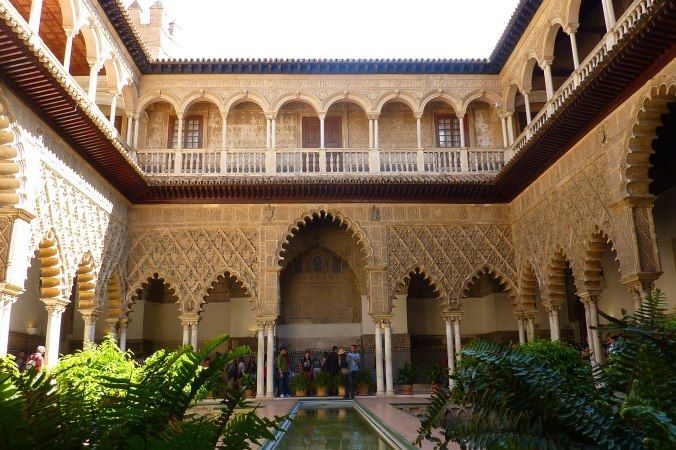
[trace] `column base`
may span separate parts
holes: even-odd
[[[380,392],[376,392],[376,397],[381,397],[385,396],[385,393],[381,391]]]
[[[393,397],[395,396],[395,392],[393,391],[387,391],[385,395],[385,396],[389,397]]]

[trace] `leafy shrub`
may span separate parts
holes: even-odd
[[[369,371],[365,370],[360,370],[358,373],[356,381],[357,381],[357,385],[369,385],[369,387],[372,383],[372,379],[371,374]]]
[[[321,388],[332,389],[334,382],[334,377],[330,373],[326,372],[320,372],[314,377],[313,381],[313,385],[317,388]]]
[[[402,385],[409,385],[413,384],[413,381],[416,376],[416,371],[409,362],[405,362],[403,366],[399,368],[397,372],[396,383]]]
[[[448,369],[439,364],[435,364],[430,370],[428,374],[428,383],[434,385],[440,385],[444,383],[448,378]]]
[[[301,372],[292,378],[289,383],[289,386],[292,392],[297,392],[304,391],[306,392],[310,390],[312,386],[312,381],[305,374]]]

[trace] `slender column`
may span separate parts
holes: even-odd
[[[112,335],[113,339],[118,345],[119,347],[118,334],[119,334],[117,328],[119,320],[115,317],[107,317],[105,320],[107,327],[106,334],[108,335]]]
[[[455,373],[455,360],[454,356],[455,354],[454,350],[452,317],[445,317],[446,342],[447,352],[447,363],[449,374]],[[453,381],[449,379],[449,387],[452,387]]]
[[[465,148],[466,147],[465,142],[465,133],[464,120],[464,116],[458,116],[460,131],[460,144],[461,148]]]
[[[48,315],[46,335],[46,351],[45,364],[47,368],[53,367],[58,361],[61,327],[61,320],[63,312],[64,312],[69,301],[65,299],[57,299],[51,298],[49,299],[42,299],[46,307]]]
[[[378,124],[379,120],[378,118],[374,118],[374,148],[379,148],[379,126]]]
[[[16,297],[3,293],[0,297],[0,356],[6,355],[8,350],[8,345],[10,321],[12,304],[16,301]]]
[[[95,103],[96,101],[97,85],[98,73],[100,69],[98,62],[94,61],[89,61],[90,67],[90,71],[88,91],[88,96],[91,102]]]
[[[272,149],[276,149],[276,118],[274,117],[270,119],[270,127],[271,131],[270,140],[271,140],[270,145]]]
[[[381,396],[385,394],[383,382],[383,345],[381,329],[381,322],[375,322],[375,348],[376,370],[376,395]]]
[[[196,321],[191,324],[191,345],[196,352],[198,348],[198,321]]]
[[[274,397],[274,374],[273,370],[274,364],[274,322],[266,324],[267,330],[267,336],[266,375],[266,397],[270,398]]]
[[[612,0],[601,0],[603,11],[606,27],[607,32],[611,32],[616,22],[615,14],[613,5]]]
[[[110,122],[113,127],[115,126],[115,119],[117,104],[117,100],[118,96],[116,92],[111,92],[112,97],[110,110],[109,119]]]
[[[43,0],[32,0],[29,18],[29,28],[33,33],[38,34],[40,24]]]
[[[138,148],[139,130],[140,115],[135,115],[133,119],[134,132],[133,137],[132,147],[134,148]]]
[[[529,99],[529,92],[531,91],[523,91],[522,94],[524,98],[525,109],[526,111],[527,124],[530,124],[532,120],[532,116],[531,111]]]
[[[82,311],[83,319],[84,323],[83,340],[83,349],[88,347],[94,343],[95,337],[95,333],[97,316],[96,312],[88,311]]]
[[[524,315],[525,315],[526,334],[528,342],[531,342],[535,340],[535,328],[534,317],[535,311],[526,311]]]
[[[550,326],[550,337],[551,341],[558,341],[560,338],[560,327],[558,311],[559,309],[559,305],[549,304],[551,305],[545,305],[548,314]]]
[[[422,134],[421,117],[417,116],[419,117],[416,117],[416,124],[417,142],[417,146],[418,150],[423,148],[422,138]]]
[[[461,343],[460,322],[460,316],[455,316],[453,321],[455,338],[455,347],[456,355],[460,356],[459,355],[461,350]]]
[[[126,114],[127,118],[127,130],[126,139],[127,145],[132,146],[132,139],[133,135],[134,121],[133,115],[132,113],[128,113]]]
[[[321,116],[319,117],[320,123],[320,148],[325,148],[325,116]]]
[[[524,325],[523,315],[520,313],[515,316],[516,318],[518,331],[519,339],[519,343],[523,345],[524,344],[526,343],[526,337]]]
[[[267,150],[272,148],[271,131],[271,119],[267,117],[266,122],[266,146]]]
[[[542,67],[544,73],[546,90],[547,100],[551,100],[553,96],[554,92],[553,87],[553,83],[551,69],[551,61],[545,61]]]
[[[507,129],[509,140],[509,145],[513,145],[515,140],[514,133],[513,117],[513,113],[510,113],[507,117]]]
[[[177,142],[174,143],[176,151],[175,154],[174,167],[173,169],[174,173],[181,173],[183,165],[183,155],[182,151],[183,145],[183,115],[179,113],[177,118],[178,124]]]
[[[598,330],[598,312],[597,305],[598,297],[588,292],[583,292],[578,294],[585,307],[585,316],[587,324],[587,330],[589,338],[589,346],[597,363],[602,363],[604,359],[603,350],[600,340]]]
[[[386,390],[385,394],[388,396],[394,395],[393,370],[392,365],[392,352],[391,329],[391,325],[389,321],[383,322],[384,330],[385,369],[385,378]]]
[[[574,68],[576,69],[580,66],[578,48],[576,40],[577,25],[571,27],[569,27],[568,32],[570,41],[573,60],[574,64]]]
[[[122,352],[126,351],[127,337],[128,319],[120,319],[118,326],[118,344],[119,348]]]
[[[265,394],[264,389],[265,381],[264,383],[265,361],[265,344],[264,325],[259,325],[257,331],[257,361],[256,384],[256,398],[263,398]]]
[[[501,116],[502,137],[503,139],[503,147],[507,148],[510,144],[508,139],[507,128],[507,120],[506,116]]]
[[[72,27],[63,27],[66,35],[66,40],[64,56],[63,64],[65,72],[69,73],[70,64],[71,64],[72,47],[74,38],[76,34]]]
[[[182,345],[188,345],[190,342],[190,324],[187,322],[182,322],[183,332],[183,336]]]
[[[371,148],[371,149],[375,148],[374,143],[374,124],[373,119],[369,119],[369,148]]]

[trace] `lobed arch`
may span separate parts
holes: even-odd
[[[424,108],[420,108],[418,101],[415,97],[410,94],[398,91],[385,93],[381,96],[376,103],[375,111],[377,115],[381,115],[384,105],[391,101],[397,101],[406,104],[411,110],[414,116],[419,116]]]
[[[122,318],[126,312],[124,301],[124,294],[122,290],[123,285],[121,271],[118,268],[111,273],[106,286],[107,308],[107,318]]]
[[[254,306],[256,315],[260,314],[260,306],[257,300],[255,291],[251,287],[249,283],[244,276],[242,276],[240,272],[231,268],[227,268],[227,269],[212,273],[212,274],[209,278],[213,280],[205,290],[204,294],[200,297],[200,301],[197,310],[198,315],[203,311],[203,307],[206,303],[206,299],[218,282],[218,278],[221,276],[228,276],[233,278],[242,285],[243,290],[249,297],[250,301]]]
[[[525,310],[534,310],[536,306],[536,294],[540,287],[540,283],[536,272],[533,265],[529,262],[527,262],[522,269],[519,279],[519,306]]]
[[[244,91],[240,91],[224,99],[224,107],[225,117],[231,112],[234,107],[241,103],[248,102],[255,104],[261,108],[264,113],[268,112],[270,109],[270,105],[266,98],[257,92],[245,90]]]
[[[560,18],[556,18],[551,22],[547,31],[545,32],[544,37],[540,51],[542,57],[541,59],[547,60],[551,60],[555,57],[554,52],[555,43],[557,35],[559,30],[563,30],[565,34],[566,27],[563,22]]]
[[[569,266],[573,271],[573,278],[576,292],[580,291],[578,283],[581,281],[576,275],[573,265],[573,261],[568,257],[566,252],[560,247],[556,247],[556,249],[551,257],[547,261],[543,278],[543,282],[542,291],[545,297],[550,303],[559,304],[565,304],[566,300],[565,269]]]
[[[307,93],[299,92],[295,92],[295,93],[282,96],[271,108],[271,113],[273,117],[277,117],[282,107],[286,104],[292,102],[300,102],[305,103],[312,107],[318,116],[322,113],[322,105],[320,100],[315,96],[311,94]]]
[[[395,293],[400,294],[407,294],[410,281],[413,275],[420,275],[429,283],[437,297],[442,302],[442,306],[447,306],[448,296],[441,282],[429,270],[422,266],[418,265],[406,271],[402,279],[399,280],[396,285],[396,289]]]
[[[627,127],[629,131],[622,146],[623,154],[620,160],[623,164],[620,191],[623,197],[651,197],[649,186],[651,181],[648,172],[651,166],[649,156],[653,153],[652,142],[657,138],[656,129],[661,122],[660,116],[668,112],[667,104],[676,100],[676,77],[670,76],[659,76],[652,80],[632,112]]]
[[[76,271],[77,299],[77,309],[81,311],[90,310],[97,310],[99,306],[95,293],[96,287],[96,271],[94,259],[90,251],[87,251],[78,264]]]
[[[327,113],[331,106],[341,102],[346,102],[358,105],[367,115],[373,110],[373,106],[369,99],[361,94],[351,93],[346,91],[346,92],[335,94],[329,97],[324,101],[324,105],[321,112],[323,114]]]
[[[205,101],[214,104],[218,109],[222,118],[225,118],[227,114],[226,106],[223,100],[219,95],[212,91],[203,89],[201,90],[191,92],[188,96],[184,98],[177,111],[177,114],[182,116],[192,105],[198,102]]]
[[[153,91],[144,94],[139,98],[135,112],[137,116],[141,114],[147,107],[154,103],[164,101],[170,104],[174,109],[177,114],[180,109],[180,102],[178,98],[174,95],[168,92],[164,91]]]
[[[147,288],[150,282],[154,280],[159,280],[168,285],[173,300],[179,305],[179,309],[182,310],[182,306],[176,294],[176,288],[173,286],[179,286],[173,283],[170,279],[159,272],[155,272],[150,276],[149,276],[143,281],[142,281],[135,286],[131,286],[128,290],[127,299],[125,306],[125,313],[128,317],[133,310],[133,306],[140,297],[142,293],[143,289]]]
[[[488,91],[481,89],[479,89],[471,92],[462,99],[462,104],[461,108],[460,113],[464,115],[472,102],[477,101],[482,101],[490,104],[493,107],[498,108],[502,105],[502,100],[499,94],[493,91]]]
[[[39,243],[38,250],[38,257],[40,265],[40,293],[41,299],[56,300],[64,299],[64,288],[67,284],[64,281],[63,262],[61,248],[55,232],[52,228],[46,234]]]
[[[280,267],[284,259],[284,254],[287,252],[285,247],[289,245],[294,236],[299,232],[302,227],[318,219],[325,219],[331,218],[340,225],[346,227],[346,231],[350,232],[352,237],[359,249],[364,262],[364,267],[370,267],[374,265],[373,254],[373,248],[369,238],[360,226],[353,220],[340,211],[324,207],[310,210],[301,215],[292,223],[288,227],[284,235],[278,242],[275,253],[277,263]]]
[[[20,200],[18,191],[22,184],[17,176],[20,171],[20,167],[16,160],[19,155],[18,142],[17,135],[13,128],[13,120],[9,113],[6,103],[0,98],[0,166],[2,169],[0,172],[0,206],[5,207],[12,207],[18,204]]]
[[[470,288],[482,274],[489,274],[499,281],[503,288],[504,293],[511,299],[513,304],[517,304],[517,297],[518,291],[513,282],[498,269],[489,264],[485,264],[480,269],[475,271],[469,276],[464,281],[460,291],[460,297],[465,298]]]

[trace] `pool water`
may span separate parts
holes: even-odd
[[[321,450],[326,449],[349,449],[380,450],[393,449],[351,405],[307,405],[303,404],[297,411],[290,427],[275,448],[288,450],[303,449]]]

